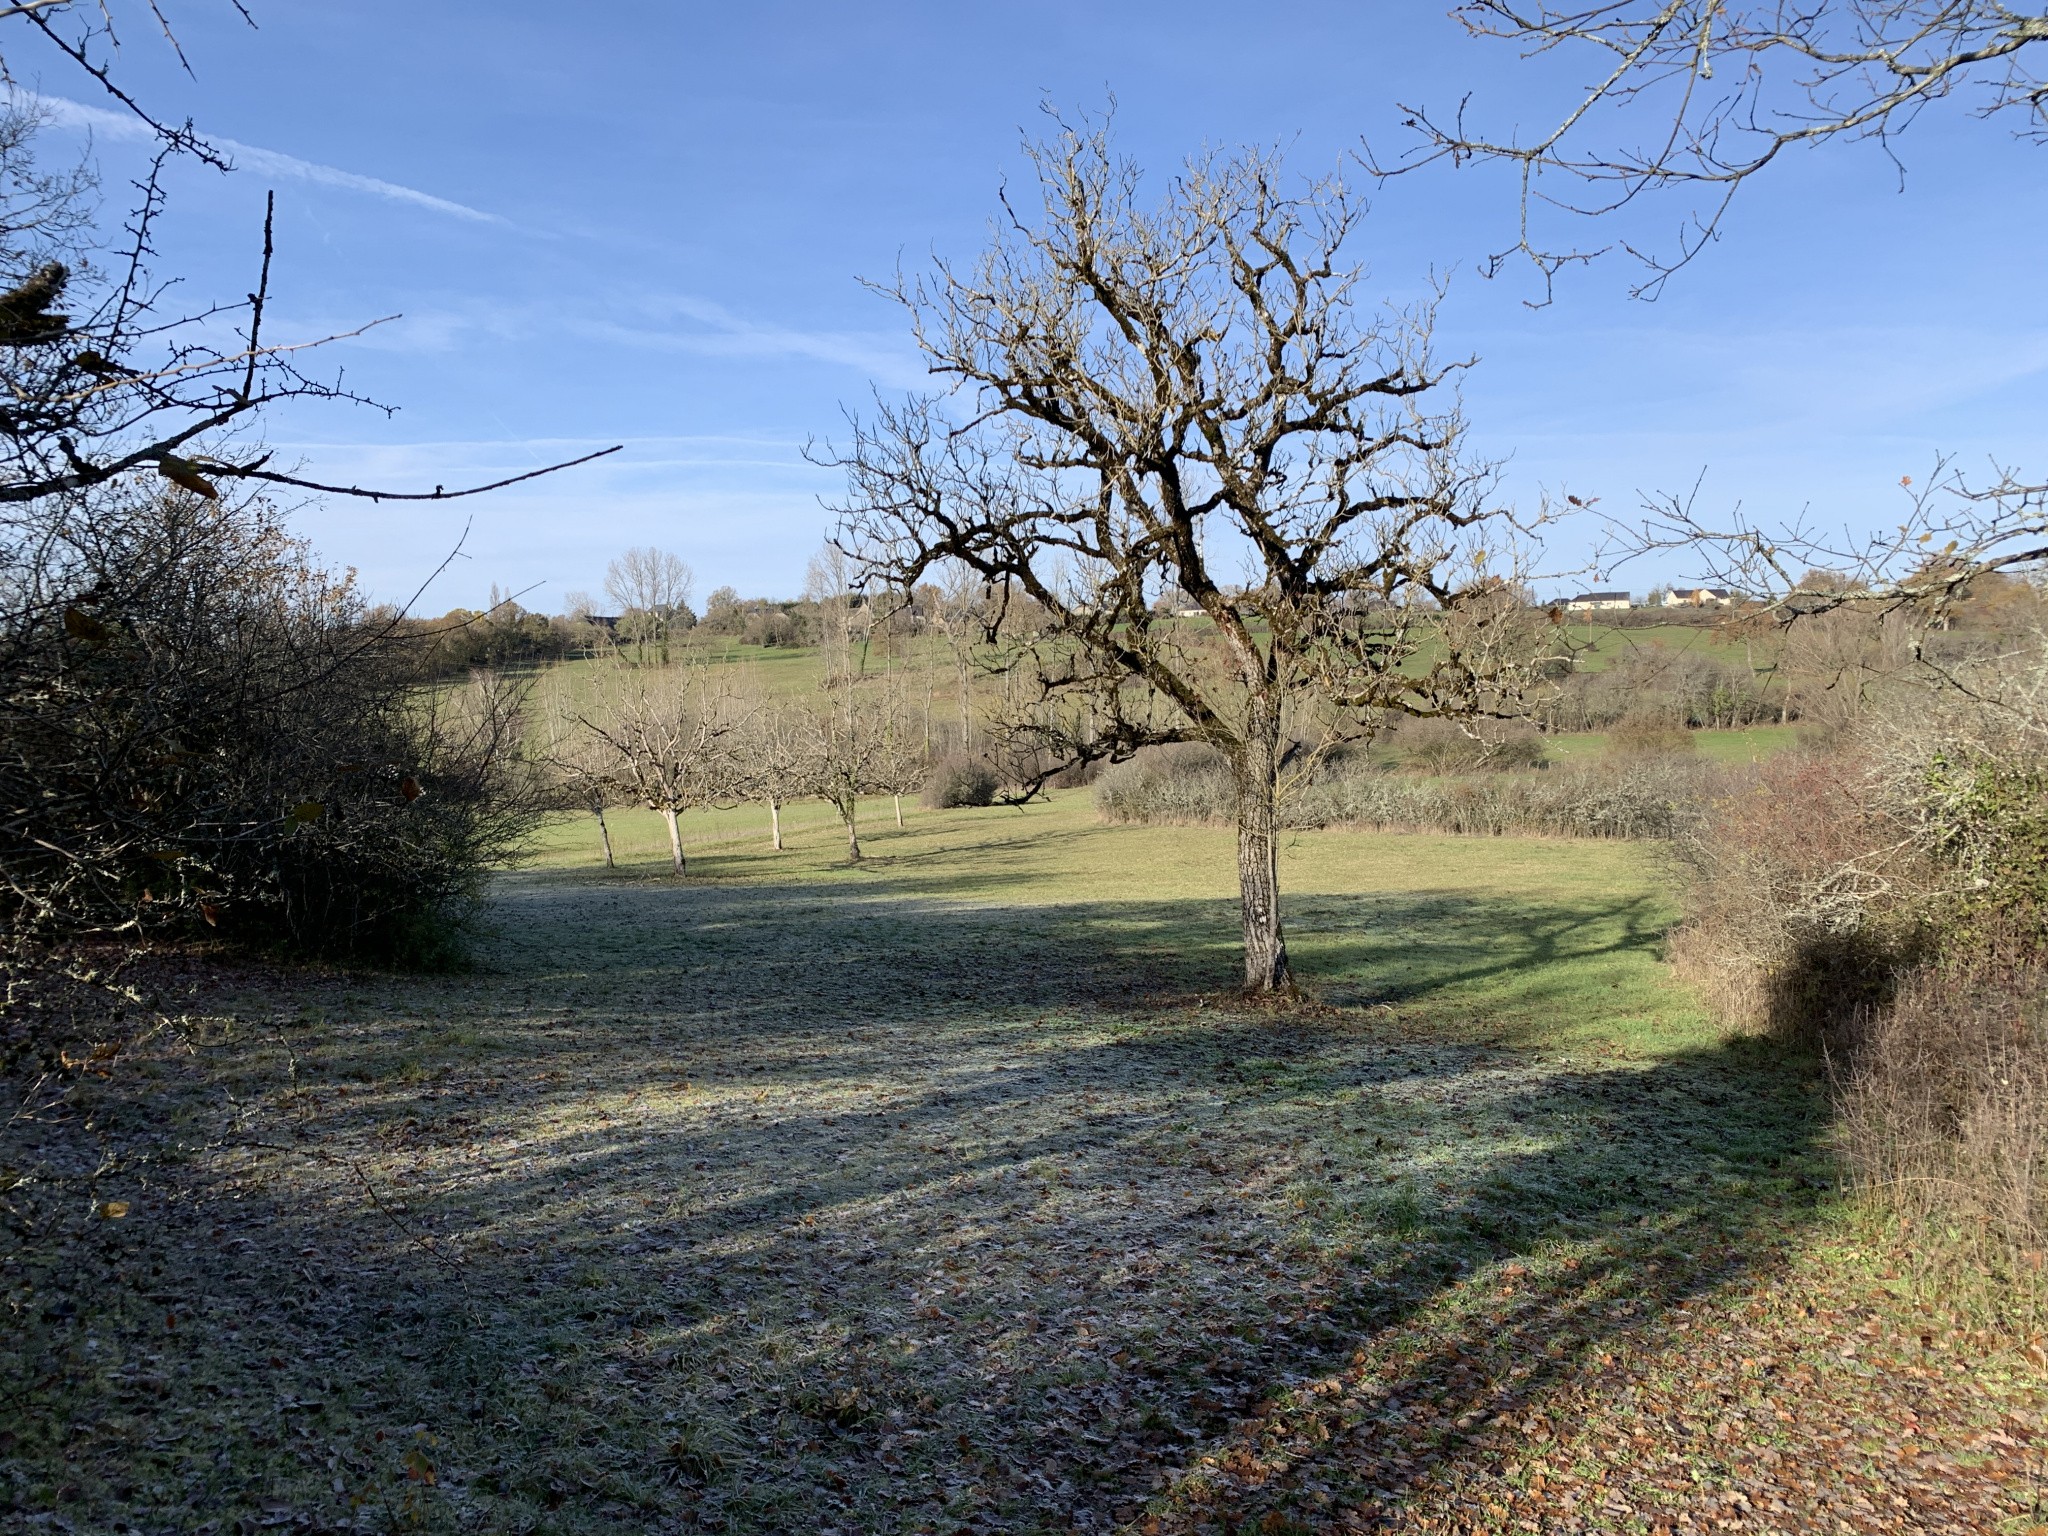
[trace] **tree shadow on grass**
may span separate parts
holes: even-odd
[[[1247,1425],[1269,1423],[1303,1381],[1339,1371],[1412,1396],[1412,1383],[1445,1381],[1431,1408],[1447,1431],[1426,1447],[1407,1444],[1367,1480],[1390,1494],[1428,1458],[1459,1455],[1455,1423],[1539,1398],[1605,1337],[1650,1325],[1677,1299],[1732,1282],[1801,1219],[1816,1102],[1782,1059],[1739,1045],[1603,1066],[1427,1025],[1431,1010],[1479,995],[1505,1011],[1561,1007],[1561,969],[1644,966],[1653,936],[1638,904],[1470,901],[1446,923],[1439,897],[1373,897],[1371,930],[1304,935],[1320,964],[1367,987],[1398,945],[1405,1020],[1339,1007],[1271,1015],[1221,1006],[1235,917],[1227,901],[995,908],[872,895],[854,902],[815,888],[600,886],[530,880],[512,887],[495,972],[457,982],[335,981],[320,1026],[275,1024],[293,1054],[297,1096],[278,1095],[276,1055],[252,1061],[260,1030],[222,1044],[206,1070],[271,1073],[269,1108],[241,1082],[238,1117],[193,1174],[165,1180],[150,1223],[119,1232],[129,1290],[87,1294],[31,1324],[42,1414],[3,1456],[20,1507],[195,1529],[287,1515],[307,1529],[882,1531],[1105,1529],[1137,1513],[1166,1478],[1218,1460],[1182,1487],[1182,1507],[1220,1516],[1280,1476]],[[1122,1007],[1123,986],[1189,1001]]]

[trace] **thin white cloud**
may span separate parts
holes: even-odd
[[[751,320],[716,302],[691,295],[661,294],[623,297],[606,303],[603,314],[588,309],[566,313],[562,304],[499,303],[486,300],[407,309],[407,325],[369,332],[357,345],[385,352],[430,353],[456,349],[475,336],[503,340],[570,334],[592,341],[641,350],[726,358],[801,359],[850,369],[892,389],[915,389],[932,385],[922,356],[896,334],[808,329]],[[339,318],[298,317],[306,330],[333,331],[347,328]]]
[[[589,332],[633,345],[721,356],[798,357],[856,369],[892,387],[911,388],[931,381],[920,355],[892,339],[857,333],[806,330],[751,321],[712,301],[688,295],[665,295],[650,306],[660,318],[654,325],[641,326],[609,320],[588,326]],[[659,322],[678,319],[691,322],[702,329],[685,330],[666,328]]]
[[[232,140],[209,136],[207,141],[231,157],[239,167],[277,177],[291,178],[404,203],[469,221],[503,225],[509,222],[500,216],[409,187]],[[118,140],[136,140],[154,137],[148,126],[135,118],[58,97],[34,94],[25,100],[54,124]]]

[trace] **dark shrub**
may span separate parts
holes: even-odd
[[[1731,1026],[1771,1031],[1824,1048],[1837,1087],[1849,1177],[1875,1209],[1898,1226],[1896,1252],[1950,1301],[1990,1307],[2003,1323],[2039,1324],[2048,1304],[2048,975],[2042,961],[2048,866],[2048,777],[2038,764],[2048,721],[2048,661],[2036,648],[1966,672],[1963,686],[1902,692],[1866,723],[1843,729],[1834,748],[1765,762],[1751,791],[1723,798],[1682,850],[1692,875],[1688,923],[1672,937],[1672,958]]]
[[[955,756],[940,760],[934,767],[922,797],[923,804],[929,808],[984,807],[992,804],[1000,787],[1000,778],[995,768],[982,759],[964,756]]]
[[[1839,754],[1800,754],[1766,759],[1738,789],[1713,801],[1701,823],[1677,850],[1688,873],[1688,921],[1671,939],[1672,958],[1728,1026],[1818,1044],[1836,1040],[1848,1022],[1886,996],[1897,968],[1920,952],[1919,922],[1909,895],[1929,878],[1897,824],[1870,800],[1864,760]]]
[[[1448,720],[1420,719],[1403,722],[1393,737],[1394,750],[1403,768],[1436,775],[1541,767],[1545,761],[1543,737],[1530,726],[1503,722],[1477,722],[1468,729]]]
[[[2036,946],[2026,940],[1993,944],[1905,974],[1890,1006],[1868,1016],[1855,1042],[1841,1094],[1846,1148],[1854,1184],[1904,1226],[1907,1240],[1896,1246],[1926,1278],[1989,1294],[2008,1321],[2038,1323],[2048,1306],[2043,1254],[2048,1248],[2048,971]]]
[[[1604,747],[1607,756],[1625,760],[1695,753],[1697,744],[1691,731],[1682,726],[1656,720],[1637,717],[1619,721],[1608,730]]]
[[[213,933],[306,953],[416,961],[445,959],[451,926],[488,866],[514,848],[531,826],[534,803],[516,746],[517,694],[492,681],[423,687],[419,652],[389,625],[368,624],[350,584],[320,570],[262,502],[227,506],[170,490],[154,496],[133,488],[105,491],[89,506],[23,508],[5,528],[0,555],[0,858],[8,879],[1,911],[13,936]]]
[[[1091,786],[1099,780],[1107,765],[1101,760],[1097,759],[1060,770],[1045,782],[1048,789],[1065,789]]]

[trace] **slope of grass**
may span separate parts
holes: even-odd
[[[1688,733],[1698,755],[1709,761],[1737,764],[1748,763],[1796,748],[1799,743],[1799,726],[1755,726],[1736,729],[1702,729]],[[1607,749],[1608,735],[1604,732],[1558,733],[1544,738],[1545,755],[1555,763],[1576,763],[1598,758]]]
[[[1687,996],[1668,985],[1655,958],[1659,933],[1675,916],[1655,852],[1631,844],[1304,832],[1283,843],[1280,866],[1291,945],[1316,992],[1335,1005],[1409,1002],[1453,1019],[1487,1019],[1487,1029],[1552,1031],[1556,1038],[1597,1038],[1643,1046],[1697,1042],[1705,1025]],[[705,812],[683,819],[697,841],[690,880],[713,883],[798,881],[850,896],[937,898],[1005,909],[1072,905],[1078,894],[1111,885],[1115,903],[1096,920],[1097,939],[1108,935],[1142,969],[1124,989],[1166,984],[1168,961],[1177,985],[1222,990],[1233,984],[1237,950],[1233,833],[1218,827],[1134,829],[1099,824],[1088,791],[1075,790],[1026,807],[928,811],[908,806],[905,830],[896,830],[887,799],[865,807],[862,864],[846,863],[843,826],[827,807],[805,806],[785,815],[785,853],[770,850],[761,811]],[[652,812],[613,817],[622,880],[661,878],[667,863],[666,829]],[[542,868],[598,870],[594,825],[584,816],[551,822],[535,855]]]
[[[1595,623],[1575,623],[1568,627],[1573,644],[1584,648],[1578,660],[1581,670],[1600,671],[1634,650],[1655,647],[1671,653],[1694,652],[1737,667],[1753,663],[1759,671],[1768,671],[1776,656],[1775,643],[1767,639],[1745,647],[1742,641],[1715,627],[1683,624],[1657,624],[1620,626]]]

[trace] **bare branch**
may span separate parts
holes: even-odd
[[[438,485],[431,492],[401,492],[363,486],[331,484],[292,476],[259,468],[224,467],[219,471],[226,476],[288,486],[329,494],[343,495],[377,501],[444,501],[481,494],[579,466],[621,451],[621,443],[564,461],[491,482],[450,490]]]
[[[1634,292],[1649,298],[1715,239],[1736,191],[1790,148],[1838,139],[1874,141],[1886,152],[1922,109],[1974,87],[1980,117],[2017,115],[2020,135],[2038,139],[2047,128],[2048,81],[2036,69],[2037,45],[2048,40],[2048,16],[1992,0],[1606,0],[1572,7],[1508,0],[1466,0],[1455,13],[1474,36],[1508,42],[1528,56],[1562,52],[1594,61],[1598,76],[1559,111],[1552,127],[1531,138],[1492,136],[1467,126],[1465,103],[1447,120],[1418,105],[1402,109],[1420,145],[1390,164],[1366,152],[1367,164],[1380,176],[1400,174],[1434,163],[1506,163],[1517,172],[1519,213],[1516,243],[1492,256],[1490,270],[1519,255],[1541,274],[1547,303],[1558,272],[1613,247],[1584,248],[1541,229],[1548,211],[1586,220],[1613,215],[1654,190],[1703,193],[1668,250],[1621,241],[1650,271]]]

